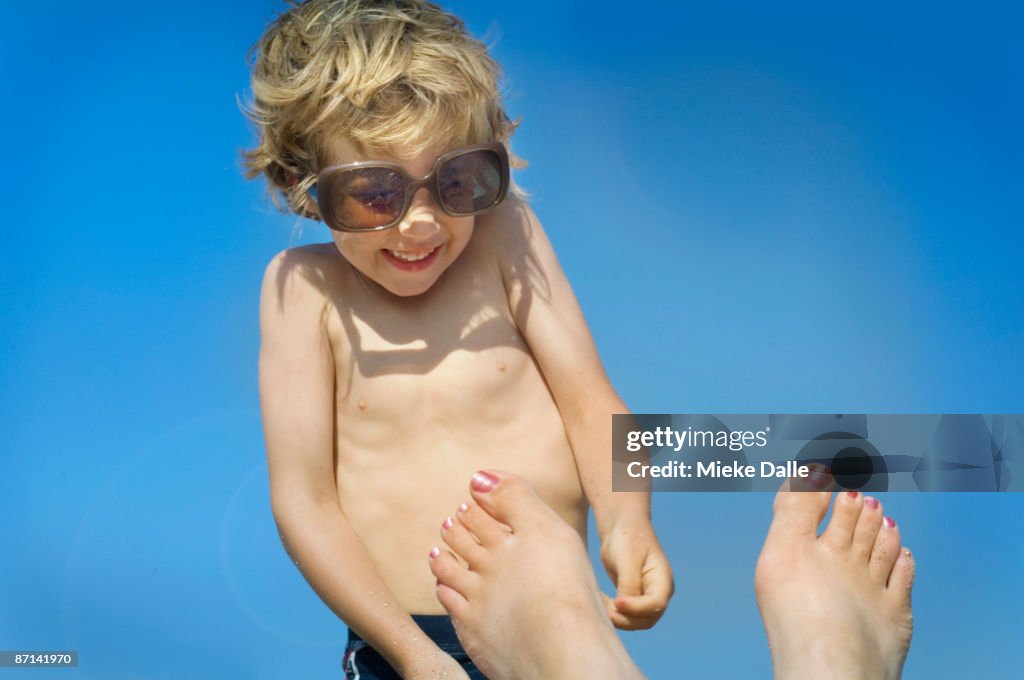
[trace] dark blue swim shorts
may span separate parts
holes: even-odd
[[[401,678],[378,652],[355,633],[349,629],[348,641],[342,663],[346,679],[351,680],[401,680]],[[468,657],[457,637],[450,617],[441,615],[413,615],[413,620],[435,644],[461,664],[471,680],[487,680]]]

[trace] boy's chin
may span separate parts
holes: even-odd
[[[385,280],[375,279],[376,283],[393,295],[400,297],[414,297],[425,293],[435,286],[446,268],[438,268],[434,270],[415,274],[406,274],[400,273],[396,276],[389,276]]]
[[[433,280],[426,284],[414,286],[412,285],[386,285],[378,282],[385,290],[394,295],[400,297],[413,297],[424,294],[432,288],[436,282],[437,276]]]

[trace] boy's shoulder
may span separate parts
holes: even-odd
[[[276,253],[268,263],[265,273],[287,278],[287,277],[298,276],[306,278],[320,276],[336,276],[339,272],[339,255],[333,243],[319,243],[288,248]]]
[[[546,297],[551,263],[546,255],[551,247],[544,229],[528,202],[521,198],[511,198],[493,211],[484,215],[486,249],[497,259],[505,284],[511,295],[513,290],[527,284]]]
[[[535,215],[527,202],[522,199],[510,197],[492,211],[479,217],[478,227],[474,234],[474,240],[479,239],[481,248],[496,258],[501,263],[503,271],[513,268],[531,248],[531,239],[539,225]]]
[[[289,248],[281,251],[271,258],[264,272],[261,296],[261,317],[268,318],[294,317],[301,314],[322,313],[328,300],[337,292],[343,278],[342,259],[333,243],[321,243]]]

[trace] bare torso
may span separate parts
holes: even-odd
[[[324,263],[325,322],[335,364],[335,478],[342,510],[363,543],[385,583],[408,613],[443,614],[435,595],[435,578],[428,569],[427,552],[440,542],[440,522],[469,497],[467,483],[474,470],[491,468],[515,472],[535,484],[541,497],[584,536],[587,507],[561,417],[542,375],[514,320],[493,239],[483,230],[502,228],[500,224],[478,223],[474,237],[461,256],[428,292],[411,298],[396,297],[359,275],[329,243],[317,247]]]

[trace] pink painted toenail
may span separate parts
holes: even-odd
[[[859,496],[859,492],[855,491],[847,491],[846,493],[847,497],[852,498],[850,499],[855,499]]]
[[[875,509],[879,506],[879,502],[876,498],[872,497],[866,497],[864,502],[866,506],[870,509]]]
[[[499,482],[499,478],[492,474],[485,471],[478,471],[473,476],[471,480],[471,487],[478,492],[485,493],[490,491],[497,486]]]
[[[433,547],[429,553],[429,558],[433,560],[440,556],[440,549],[437,547]]]
[[[812,463],[806,466],[809,473],[807,479],[807,483],[813,488],[823,489],[828,485],[831,480],[830,469],[826,465],[818,463]]]
[[[458,507],[459,511],[464,512],[468,511],[469,507],[468,503],[464,502]]]
[[[883,521],[884,527],[891,529],[896,527],[896,522],[893,518],[889,517],[884,517]]]
[[[452,527],[454,523],[454,522],[453,518],[449,517],[447,517],[444,521],[442,525],[443,530],[444,529],[448,529]]]

